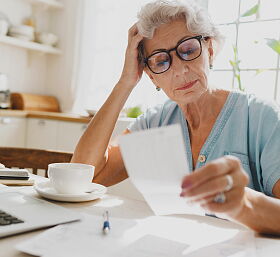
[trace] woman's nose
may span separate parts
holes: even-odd
[[[172,54],[172,61],[171,68],[176,76],[182,75],[183,74],[189,71],[188,65],[190,64],[186,61],[181,60],[174,51]]]

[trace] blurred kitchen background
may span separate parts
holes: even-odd
[[[90,119],[103,103],[118,80],[123,67],[124,55],[127,43],[127,31],[136,20],[137,13],[148,0],[13,0],[0,0],[0,145],[72,151]],[[280,78],[279,67],[280,45],[280,0],[196,0],[199,4],[208,9],[213,20],[220,28],[226,38],[225,45],[214,64],[214,69],[211,74],[211,83],[229,89],[237,89],[253,93],[262,97],[280,101]],[[113,137],[117,135],[138,115],[147,108],[163,102],[166,98],[163,92],[157,92],[145,74],[130,97],[116,126]]]

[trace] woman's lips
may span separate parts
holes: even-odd
[[[192,81],[186,84],[182,87],[175,89],[178,90],[183,90],[191,88],[198,80],[193,80],[195,81]]]

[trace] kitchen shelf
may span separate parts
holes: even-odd
[[[2,43],[31,50],[33,51],[37,51],[42,53],[53,54],[57,55],[61,54],[61,50],[57,49],[57,48],[41,44],[33,42],[27,41],[8,36],[0,36],[0,43]]]
[[[55,0],[28,0],[31,4],[36,5],[41,5],[55,9],[61,9],[65,6],[60,2]]]

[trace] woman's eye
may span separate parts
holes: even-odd
[[[164,66],[168,64],[168,61],[166,60],[162,61],[160,61],[155,64],[159,67]]]
[[[196,50],[195,48],[190,48],[185,50],[184,50],[181,52],[183,56],[184,55],[189,55],[193,54]]]

